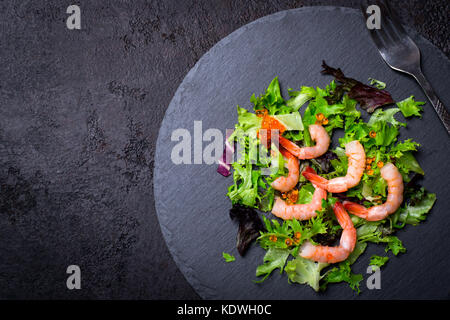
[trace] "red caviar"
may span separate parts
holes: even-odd
[[[271,135],[271,130],[278,130],[280,135],[286,130],[285,126],[273,117],[268,115],[267,112],[262,115],[262,118],[261,129],[259,130],[257,135],[266,146],[270,145]],[[262,109],[266,111],[268,110],[264,109]]]

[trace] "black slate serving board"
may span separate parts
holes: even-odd
[[[155,205],[163,234],[175,261],[186,278],[201,297],[207,299],[444,299],[449,297],[449,258],[448,178],[449,138],[429,102],[425,105],[422,119],[415,118],[408,121],[408,128],[402,129],[400,140],[411,138],[422,145],[417,157],[427,175],[420,183],[429,190],[437,194],[437,201],[427,221],[416,227],[409,226],[397,234],[407,249],[407,253],[391,259],[381,272],[381,290],[369,290],[366,286],[368,260],[371,254],[384,254],[384,246],[371,245],[353,266],[354,272],[363,273],[364,279],[361,283],[362,294],[358,296],[345,284],[330,285],[325,293],[316,293],[307,286],[288,284],[287,277],[276,272],[262,284],[254,284],[256,266],[262,263],[264,251],[256,246],[252,247],[244,258],[239,257],[235,245],[237,226],[230,219],[228,213],[231,203],[225,195],[232,180],[216,173],[216,165],[174,165],[171,160],[171,151],[176,142],[171,141],[171,133],[178,128],[187,128],[193,137],[194,121],[202,120],[203,132],[210,128],[217,128],[224,132],[236,122],[236,104],[251,109],[250,95],[262,93],[273,78],[278,75],[285,97],[289,87],[296,89],[302,85],[322,87],[331,81],[331,77],[320,75],[322,58],[331,66],[341,68],[347,76],[364,81],[369,77],[385,81],[394,99],[399,101],[412,94],[419,100],[426,101],[424,94],[412,78],[393,71],[383,62],[367,33],[361,13],[353,9],[329,7],[304,8],[280,12],[257,20],[239,29],[222,40],[201,58],[182,82],[168,108],[158,137],[154,171]],[[422,68],[445,105],[450,104],[449,80],[450,62],[440,51],[414,32],[409,32],[422,51]],[[238,258],[232,263],[224,263],[222,251],[234,254]]]

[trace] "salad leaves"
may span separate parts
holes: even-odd
[[[235,141],[242,147],[236,151],[237,160],[232,163],[233,173],[233,184],[229,187],[227,195],[233,203],[234,219],[239,219],[238,252],[245,252],[254,240],[266,253],[261,264],[256,269],[256,282],[261,283],[276,270],[286,274],[289,283],[307,284],[316,291],[325,290],[329,284],[344,282],[358,294],[363,276],[352,271],[352,265],[365,251],[370,243],[384,246],[386,253],[396,256],[407,251],[402,242],[394,233],[408,225],[416,225],[425,220],[436,200],[436,195],[414,184],[415,177],[425,174],[415,156],[421,145],[410,139],[400,140],[401,133],[408,124],[399,118],[420,117],[424,102],[417,101],[411,96],[396,103],[385,89],[386,83],[370,78],[370,86],[345,76],[341,70],[330,67],[324,61],[322,73],[335,77],[325,88],[302,86],[298,91],[288,89],[289,99],[284,100],[277,77],[272,80],[264,94],[258,96],[252,95],[253,112],[238,106],[238,121],[233,134],[228,141]],[[277,192],[271,186],[271,181],[286,174],[285,161],[280,151],[272,144],[266,148],[259,140],[258,133],[262,125],[262,117],[257,115],[264,110],[287,129],[279,134],[301,146],[313,146],[308,129],[310,125],[320,122],[331,136],[335,131],[342,131],[337,145],[319,158],[300,162],[302,166],[310,166],[322,176],[328,179],[346,175],[348,165],[344,145],[353,140],[358,140],[365,149],[367,165],[359,184],[344,193],[329,195],[316,217],[307,221],[271,219],[262,214],[262,222],[254,209],[270,212]],[[297,255],[301,246],[305,241],[323,245],[334,245],[339,242],[342,230],[336,220],[332,207],[336,201],[349,200],[369,207],[385,202],[387,197],[387,182],[381,177],[380,170],[387,162],[393,162],[401,173],[405,184],[404,202],[396,212],[383,220],[370,222],[352,215],[352,220],[357,231],[357,242],[354,250],[345,261],[332,265],[307,260]],[[310,203],[314,190],[313,185],[301,175],[297,186],[298,194],[297,203]],[[386,256],[372,256],[368,265],[381,267],[390,259]],[[245,213],[243,217],[252,216],[252,219],[238,218],[237,211],[245,212],[246,207],[257,215]],[[371,113],[366,122],[361,116],[361,109]]]

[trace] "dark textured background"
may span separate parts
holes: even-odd
[[[149,299],[198,298],[173,262],[162,236],[154,209],[152,183],[153,155],[160,122],[175,91],[186,74],[199,58],[218,41],[241,26],[258,18],[278,11],[308,5],[330,5],[357,6],[359,1],[261,1],[205,1],[4,1],[0,3],[0,261],[0,299],[59,298]],[[401,16],[404,23],[413,27],[449,56],[450,52],[448,19],[449,1],[392,1],[392,6]],[[67,291],[65,270],[70,263],[80,265],[82,272],[82,290]],[[65,27],[67,5],[80,4],[82,17],[82,31],[72,31]]]

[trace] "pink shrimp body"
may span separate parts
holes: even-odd
[[[337,193],[344,192],[353,187],[358,185],[363,174],[366,160],[364,148],[359,141],[355,140],[346,144],[345,148],[348,159],[348,166],[346,176],[342,177],[339,177],[329,180],[312,173],[304,172],[303,175],[314,184],[332,193]]]
[[[369,221],[378,221],[383,219],[397,210],[403,201],[403,192],[404,190],[403,179],[396,166],[391,163],[387,163],[381,168],[380,172],[383,179],[387,182],[388,190],[388,194],[386,202],[383,204],[367,208],[361,205],[348,201],[344,201],[344,206],[350,213],[360,217]]]
[[[288,160],[287,165],[289,171],[287,177],[280,177],[273,181],[271,185],[274,189],[278,190],[281,192],[287,192],[294,188],[297,184],[299,179],[299,160],[286,150],[280,147],[280,151],[283,155]]]
[[[307,220],[317,215],[316,210],[322,210],[322,199],[326,200],[327,196],[327,192],[324,190],[314,185],[315,189],[311,203],[305,204],[296,204],[288,205],[285,201],[278,197],[276,197],[274,205],[272,209],[272,213],[276,216],[285,220],[295,219],[302,220]],[[309,167],[304,171],[315,172],[312,168]]]
[[[316,142],[316,145],[311,147],[300,147],[291,141],[281,136],[279,137],[279,141],[282,146],[295,156],[300,159],[311,159],[316,158],[322,155],[327,151],[330,144],[330,138],[326,130],[320,125],[309,125],[309,132],[312,140]]]
[[[335,247],[317,245],[313,245],[311,242],[307,241],[300,247],[299,255],[304,258],[318,262],[327,263],[336,263],[345,260],[354,249],[356,243],[357,235],[351,219],[340,202],[336,202],[333,208],[334,211],[339,223],[343,229],[339,245]]]

